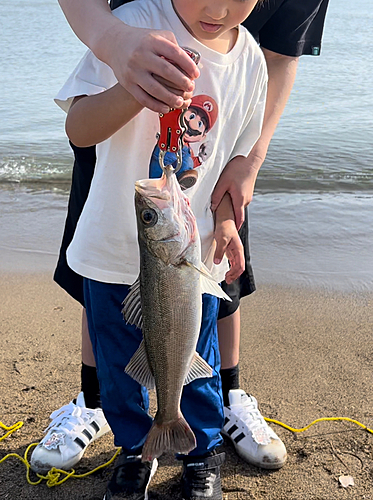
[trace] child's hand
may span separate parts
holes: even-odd
[[[191,101],[193,94],[193,92],[185,92],[182,90],[175,87],[172,83],[172,82],[165,79],[160,76],[153,74],[153,78],[164,87],[164,88],[177,96],[182,96],[184,100],[183,104],[179,107],[182,109],[185,109],[191,105]]]
[[[230,268],[225,277],[225,281],[229,284],[236,280],[241,275],[245,268],[243,245],[237,231],[235,223],[232,219],[216,222],[215,232],[216,248],[214,258],[214,263],[219,265],[225,253],[226,254],[230,264]]]
[[[211,200],[211,208],[213,212],[215,211],[225,193],[229,193],[231,198],[234,212],[236,225],[239,230],[244,220],[244,209],[252,200],[254,188],[259,169],[263,160],[257,158],[253,158],[250,154],[249,157],[239,156],[233,158],[226,166],[221,174],[213,192]]]

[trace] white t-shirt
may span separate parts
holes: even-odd
[[[192,104],[188,111],[190,129],[185,136],[186,145],[198,175],[197,183],[186,191],[196,217],[202,244],[202,258],[206,257],[213,240],[213,219],[210,208],[212,191],[222,171],[230,159],[238,155],[247,156],[259,137],[264,113],[267,77],[265,61],[261,50],[246,29],[240,26],[236,44],[228,54],[221,54],[203,45],[188,32],[174,11],[171,0],[140,0],[123,5],[115,10],[113,14],[131,26],[173,31],[180,46],[193,48],[201,54],[200,76],[197,80]],[[132,120],[108,139],[97,145],[97,162],[89,194],[67,253],[68,264],[74,271],[83,276],[100,282],[132,284],[137,277],[139,272],[139,257],[134,199],[134,186],[136,180],[149,177],[149,166],[159,130],[159,116],[154,112],[144,109]],[[88,51],[80,62],[56,97],[56,102],[67,112],[74,96],[97,94],[115,85],[117,81],[112,70]],[[227,269],[226,260],[212,271],[217,280],[222,281]]]

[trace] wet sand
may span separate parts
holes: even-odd
[[[372,390],[373,350],[371,340],[373,324],[373,293],[345,294],[305,288],[259,285],[257,293],[242,302],[241,386],[258,398],[263,416],[277,419],[293,427],[301,427],[318,418],[345,416],[359,421],[373,429],[373,399]],[[0,275],[0,324],[2,347],[0,355],[0,421],[9,426],[22,419],[24,427],[0,443],[0,458],[13,451],[22,455],[29,444],[38,441],[49,422],[49,414],[76,396],[80,386],[80,307],[52,281],[51,273],[5,274]],[[288,461],[280,471],[269,472],[249,466],[236,456],[231,444],[225,444],[226,462],[222,469],[224,500],[300,500],[373,499],[373,436],[350,422],[322,422],[299,434],[274,426],[288,448]],[[49,488],[44,484],[32,487],[26,482],[24,465],[13,457],[0,465],[0,499],[17,500],[39,499],[48,500],[102,499],[111,471],[110,467],[84,479],[70,479],[61,486]],[[164,456],[150,488],[149,500],[177,500],[180,496],[179,488],[180,466],[172,456]],[[108,460],[114,453],[113,439],[110,434],[90,446],[77,468],[78,473],[86,472]],[[338,484],[338,477],[345,474],[354,477],[355,486],[344,489]]]

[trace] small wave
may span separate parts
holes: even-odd
[[[13,158],[9,157],[2,158],[0,165],[0,182],[35,182],[40,181],[47,182],[64,180],[62,181],[67,181],[71,180],[71,162],[64,160],[59,161],[54,159],[29,157],[23,156],[21,157]]]
[[[307,192],[334,193],[332,192],[349,193],[363,192],[368,194],[373,193],[373,176],[339,176],[311,177],[301,176],[297,177],[288,175],[284,175],[280,177],[276,177],[271,175],[263,175],[259,174],[256,184],[255,191],[263,194],[267,193],[278,192],[286,193]]]
[[[270,153],[259,173],[256,187],[259,191],[266,192],[278,191],[283,192],[311,191],[332,192],[336,191],[349,193],[358,191],[373,192],[373,171],[367,156],[359,157],[354,157],[350,154],[339,155],[323,152],[316,155],[314,151],[306,149],[296,155],[292,149],[283,146],[281,150],[276,150],[276,155]]]
[[[261,168],[256,185],[256,191],[260,193],[283,192],[344,192],[348,193],[359,192],[373,193],[373,169],[364,161],[352,160],[351,156],[345,158],[321,155],[321,153],[316,159],[314,153],[306,150],[295,158],[293,152],[289,148],[283,147],[281,151],[276,151],[276,157],[270,154]],[[0,157],[0,187],[8,189],[10,185],[19,184],[31,189],[61,190],[66,193],[71,188],[72,160],[71,155],[61,155],[55,154],[49,157],[40,155],[30,156],[21,155],[7,156]]]
[[[0,162],[0,188],[6,190],[11,189],[15,186],[22,186],[31,191],[45,191],[58,192],[64,194],[69,192],[71,184],[71,161],[69,158],[57,160],[54,158],[42,158],[21,156],[19,157],[3,157]]]

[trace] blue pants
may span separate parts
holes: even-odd
[[[115,437],[115,444],[127,450],[140,451],[152,424],[152,418],[148,415],[149,401],[147,391],[123,371],[125,367],[139,346],[142,339],[142,331],[126,323],[122,316],[121,305],[129,290],[128,285],[110,284],[84,279],[84,294],[89,330],[96,362],[103,410]],[[181,411],[195,434],[198,445],[189,455],[202,455],[212,450],[222,442],[220,431],[224,424],[223,402],[220,375],[220,357],[218,345],[217,328],[218,298],[209,295],[203,295],[203,307],[201,331],[197,346],[197,351],[213,369],[213,378],[198,379],[184,386],[181,403]]]

